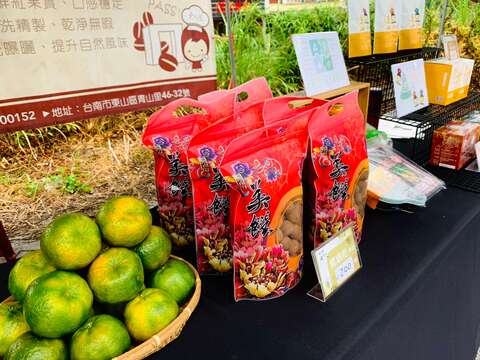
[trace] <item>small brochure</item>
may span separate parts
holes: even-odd
[[[295,34],[292,38],[305,89],[306,95],[310,97],[350,85],[349,79],[337,32],[323,32],[321,33]]]
[[[460,58],[460,54],[459,50],[458,41],[456,35],[443,35],[442,37],[442,41],[444,49],[445,58],[449,60],[456,60]]]
[[[428,95],[425,75],[424,60],[421,59],[411,61],[392,65],[392,73],[394,85],[394,89],[397,114],[399,118],[426,107],[429,105]]]

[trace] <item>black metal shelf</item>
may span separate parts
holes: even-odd
[[[352,58],[347,60],[350,75],[353,80],[370,83],[371,91],[369,109],[369,118],[374,122],[379,119],[380,115],[384,114],[395,109],[394,91],[393,82],[391,71],[391,65],[418,59],[430,60],[440,57],[442,53],[442,49],[429,47],[421,49],[403,51],[392,54],[378,55],[356,58]]]
[[[473,111],[480,109],[480,92],[471,92],[468,97],[448,106],[433,105],[397,119],[395,111],[382,115],[380,119],[403,125],[410,126],[415,129],[415,138],[406,140],[395,140],[394,143],[396,148],[417,163],[423,166],[443,180],[449,185],[471,191],[480,193],[480,174],[466,170],[457,171],[444,168],[429,166],[428,164],[431,152],[433,135],[435,130],[445,125],[452,120],[460,120]]]

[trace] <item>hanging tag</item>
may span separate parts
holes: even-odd
[[[318,280],[318,284],[307,294],[320,301],[325,302],[357,272],[362,268],[362,264],[359,251],[353,226],[353,224],[337,234],[311,252]]]

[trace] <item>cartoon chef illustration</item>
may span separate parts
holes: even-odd
[[[182,14],[182,18],[186,26],[182,33],[181,40],[182,50],[186,63],[187,69],[191,69],[196,72],[202,71],[204,62],[208,59],[208,55],[210,50],[210,41],[208,33],[205,29],[209,23],[209,16],[197,5],[193,5],[183,10]]]

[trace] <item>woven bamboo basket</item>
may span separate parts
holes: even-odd
[[[200,299],[201,291],[201,279],[196,269],[188,262],[181,258],[171,255],[171,258],[183,261],[189,266],[194,273],[196,281],[194,292],[187,304],[182,307],[178,317],[165,328],[154,336],[123,354],[111,360],[138,360],[143,359],[160,350],[179,337],[183,328],[189,319],[191,315],[197,306]],[[15,300],[11,297],[10,297],[1,303],[10,303]]]

